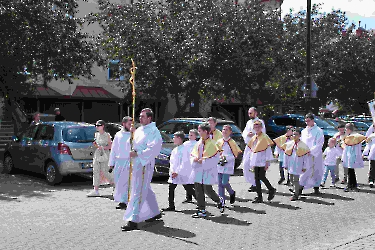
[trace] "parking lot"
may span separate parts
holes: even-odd
[[[302,201],[289,202],[290,193],[287,186],[276,184],[278,179],[277,165],[273,162],[267,174],[272,184],[276,186],[278,191],[274,201],[261,204],[251,204],[255,194],[247,191],[249,186],[244,180],[240,168],[230,180],[239,197],[234,205],[227,208],[223,216],[210,200],[208,210],[212,215],[207,219],[194,219],[190,217],[195,211],[195,204],[180,204],[184,198],[184,189],[180,187],[176,189],[176,205],[178,212],[167,212],[161,222],[149,223],[142,223],[139,231],[121,232],[120,228],[124,223],[122,219],[123,211],[115,209],[116,203],[110,200],[111,188],[103,186],[101,192],[102,198],[87,198],[86,194],[92,188],[91,178],[76,176],[66,177],[59,186],[49,186],[42,175],[20,172],[13,175],[0,174],[0,206],[2,210],[0,230],[1,235],[0,244],[3,249],[125,249],[136,249],[140,248],[147,249],[280,249],[367,249],[365,248],[348,248],[357,245],[363,245],[373,242],[375,215],[373,204],[375,189],[370,189],[366,183],[367,169],[357,170],[361,191],[357,193],[343,193],[343,184],[334,189],[330,188],[323,189],[324,195],[318,196],[307,195]],[[167,185],[166,180],[160,178],[153,181],[152,186],[157,196],[160,208],[168,206]]]

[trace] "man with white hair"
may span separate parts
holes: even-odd
[[[245,144],[249,144],[248,143],[255,134],[254,126],[254,122],[259,120],[262,124],[262,131],[264,134],[266,133],[264,121],[258,118],[258,113],[256,108],[254,107],[250,107],[248,111],[249,121],[248,121],[244,130],[242,134],[242,136],[245,142]],[[245,180],[251,184],[251,186],[248,191],[251,192],[255,192],[256,188],[255,177],[253,172],[249,171],[250,167],[249,162],[251,162],[247,158],[251,155],[248,147],[245,147],[242,163],[241,164],[243,168],[243,172],[244,174]]]

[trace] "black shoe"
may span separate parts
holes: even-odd
[[[296,192],[291,188],[289,188],[289,191],[294,194]]]
[[[153,222],[162,218],[162,214],[160,212],[159,214],[149,219],[145,220],[145,222]]]
[[[285,179],[286,178],[280,178],[280,180],[278,182],[279,185],[282,184],[283,181],[284,183]]]
[[[300,189],[298,191],[298,195],[302,195],[302,194],[304,187],[300,187]]]
[[[122,209],[126,210],[127,206],[125,203],[119,203],[116,207],[116,209]]]
[[[251,186],[248,191],[249,192],[256,192],[256,186]]]
[[[129,231],[136,230],[138,229],[137,225],[138,224],[130,221],[126,224],[126,225],[121,227],[122,231]]]
[[[175,207],[169,207],[161,209],[162,212],[175,211]]]
[[[193,203],[192,199],[185,199],[182,203],[184,204],[189,203]]]
[[[230,204],[233,204],[235,202],[236,196],[235,197],[236,192],[234,190],[233,194],[230,195]]]
[[[258,197],[257,197],[251,202],[254,203],[263,203],[263,199]]]
[[[316,195],[320,195],[322,193],[319,191],[319,187],[314,187],[314,193],[312,194]]]
[[[276,189],[274,188],[269,190],[268,201],[270,201],[274,198],[276,193]]]

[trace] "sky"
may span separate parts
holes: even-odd
[[[375,0],[312,0],[312,4],[324,3],[323,4],[321,12],[330,12],[333,8],[342,10],[340,11],[345,11],[349,22],[351,23],[353,22],[358,27],[359,23],[357,22],[361,21],[361,27],[368,29],[375,29]],[[306,10],[307,0],[284,0],[281,8],[282,10],[282,16],[288,13],[291,8],[295,12],[302,10]]]

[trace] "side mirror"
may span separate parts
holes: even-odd
[[[17,136],[13,135],[12,137],[12,141],[17,142],[19,141],[19,138]]]

